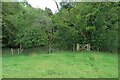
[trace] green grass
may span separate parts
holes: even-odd
[[[3,55],[3,59],[2,70],[3,71],[2,76],[5,78],[117,78],[118,76],[118,58],[117,54],[112,54],[104,53],[106,54],[99,52],[66,52],[58,52],[50,54],[44,54],[34,53],[36,52],[25,55],[13,55],[15,56],[9,55]]]

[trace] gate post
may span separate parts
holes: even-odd
[[[90,44],[87,44],[87,50],[90,51]]]

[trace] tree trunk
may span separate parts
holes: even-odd
[[[19,54],[21,54],[23,50],[21,45],[20,44],[20,48],[19,51],[20,49]]]
[[[73,44],[73,51],[75,51],[75,44]]]
[[[18,56],[20,53],[20,49],[18,47]]]
[[[48,53],[51,53],[52,51],[51,43],[49,43],[48,49]]]
[[[52,42],[51,35],[51,29],[49,29],[48,40],[48,53],[51,53],[52,51],[52,43],[51,40]]]
[[[12,56],[14,53],[14,51],[12,47],[11,50]]]

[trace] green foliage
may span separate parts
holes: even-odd
[[[101,2],[101,3],[85,3],[65,2],[61,2],[60,4],[61,6],[60,11],[54,14],[52,12],[49,8],[45,8],[45,10],[40,9],[31,7],[28,3],[3,3],[3,12],[2,10],[3,16],[3,40],[3,44],[7,46],[17,46],[21,45],[24,47],[33,47],[42,45],[49,46],[55,46],[60,48],[72,50],[73,44],[78,44],[76,43],[85,44],[90,43],[92,48],[96,50],[107,51],[114,52],[112,51],[117,51],[117,46],[118,36],[117,38],[118,30],[118,22],[119,20],[118,15],[119,3],[111,3],[113,2],[105,3]]]
[[[58,34],[64,33],[62,35],[58,35],[62,38],[58,41],[60,41],[62,42],[58,42],[61,44],[66,43],[66,41],[69,44],[68,47],[73,44],[79,43],[83,44],[86,43],[90,43],[94,49],[95,48],[97,50],[99,49],[103,51],[117,51],[117,42],[118,22],[118,3],[74,3],[75,6],[73,7],[69,7],[71,4],[71,6],[74,4],[72,3],[61,3],[61,7],[62,6],[60,10],[61,12],[56,14],[54,17],[55,17],[55,22],[57,23],[54,25],[58,27],[60,31]],[[77,32],[77,34],[72,37],[71,34],[75,32]],[[73,31],[70,31],[70,29],[67,29],[65,30],[66,27],[72,28]],[[62,39],[65,39],[67,37],[69,37],[69,38],[64,41],[61,41]],[[82,34],[81,35],[81,31],[85,36],[84,38]],[[71,40],[72,43],[69,43],[70,41],[68,40]],[[65,20],[61,17],[63,17],[67,20]],[[70,23],[74,23],[76,25],[74,25]],[[69,35],[66,33],[70,32]],[[59,28],[60,26],[62,28]],[[68,36],[70,35],[70,37]],[[86,40],[85,38],[86,36]],[[61,30],[62,29],[64,30]],[[66,34],[68,35],[65,35]]]
[[[23,45],[21,46],[25,47],[34,47],[42,45],[45,45],[46,44],[49,28],[51,25],[51,21],[48,15],[47,13],[46,15],[46,12],[40,9],[36,9],[31,7],[31,6],[26,3],[16,3],[12,2],[14,3],[3,3],[3,25],[2,23],[3,27],[3,34],[1,35],[5,36],[3,38],[3,44],[5,44],[7,46],[11,46],[11,47]]]
[[[19,30],[18,35],[17,33],[16,43],[19,44],[24,47],[36,47],[41,45],[45,45],[46,43],[46,37],[45,32],[40,30],[40,28],[32,27],[28,27],[30,28],[26,28]],[[43,37],[43,35],[44,35],[44,36]]]

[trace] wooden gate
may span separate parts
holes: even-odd
[[[90,44],[81,44],[77,43],[76,50],[79,51],[85,50],[90,51]]]

